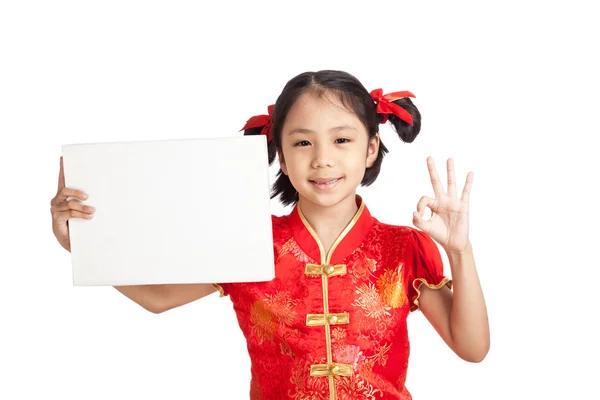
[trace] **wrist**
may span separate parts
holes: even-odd
[[[463,249],[459,250],[446,250],[446,252],[449,258],[460,259],[473,255],[473,250],[471,242],[469,241],[468,243]]]

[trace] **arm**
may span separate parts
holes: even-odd
[[[208,295],[217,290],[210,284],[159,284],[157,285],[143,285],[121,286],[113,286],[120,292],[150,312],[157,314],[192,302]]]
[[[481,362],[486,356],[490,347],[490,337],[488,317],[484,297],[476,269],[472,248],[470,244],[465,252],[457,253],[447,253],[451,268],[453,283],[453,291],[444,286],[439,290],[431,290],[425,285],[421,285],[420,308],[423,313],[442,338],[457,355],[466,361],[475,362]]]

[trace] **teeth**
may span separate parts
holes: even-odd
[[[315,183],[320,184],[330,184],[335,182],[339,179],[333,179],[335,180],[323,181],[314,181]]]

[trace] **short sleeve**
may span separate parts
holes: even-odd
[[[220,294],[219,298],[220,297],[224,297],[229,295],[230,285],[229,283],[213,283],[212,286],[218,290]]]
[[[408,294],[410,305],[410,311],[414,311],[419,309],[420,286],[424,284],[429,288],[434,289],[440,289],[444,286],[452,287],[452,280],[444,275],[444,265],[437,245],[429,235],[422,231],[413,228],[410,235],[412,243],[409,243],[407,266],[406,275],[408,290]]]

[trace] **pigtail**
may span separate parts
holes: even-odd
[[[406,143],[412,143],[420,132],[421,126],[421,115],[418,109],[408,97],[405,97],[391,102],[401,107],[407,111],[412,117],[412,125],[397,116],[393,114],[386,114],[390,123],[402,141]],[[384,115],[380,114],[381,121],[383,121]]]
[[[371,93],[371,97],[378,102],[384,100],[388,105],[380,112],[375,110],[377,117],[377,124],[389,122],[402,141],[406,143],[412,143],[420,132],[421,124],[421,114],[417,108],[408,97],[402,97],[392,101],[384,98],[381,89],[377,89]],[[380,172],[382,163],[384,157],[389,151],[380,137],[379,150],[377,158],[371,167],[367,168],[364,176],[360,186],[369,186],[374,183]],[[414,96],[409,92],[397,92],[392,94],[400,94]],[[394,106],[396,108],[400,107],[403,110],[393,110]],[[389,109],[392,104],[392,110]]]
[[[248,119],[245,126],[239,131],[244,130],[244,135],[257,135],[264,134],[267,139],[267,146],[269,167],[273,163],[276,153],[276,147],[272,135],[272,125],[273,127],[272,117],[274,110],[275,104],[268,106],[268,114],[256,115]]]
[[[260,115],[252,117],[248,120],[242,130],[244,130],[244,135],[265,135],[267,139],[268,158],[269,166],[271,166],[277,154],[278,144],[278,138],[273,137],[273,124],[274,104],[269,107],[269,115]],[[288,176],[280,169],[276,176],[276,180],[272,186],[270,197],[272,199],[280,195],[280,202],[285,206],[296,203],[299,198],[298,193],[292,184]]]

